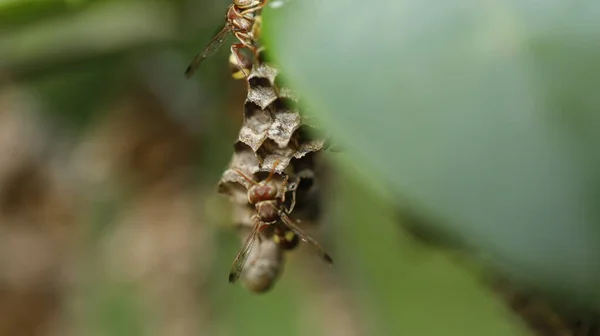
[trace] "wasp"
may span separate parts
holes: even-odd
[[[328,264],[332,264],[333,260],[325,251],[316,240],[304,232],[289,215],[293,210],[295,203],[295,198],[294,196],[288,209],[285,204],[285,193],[290,190],[288,183],[289,176],[286,175],[282,183],[281,190],[278,189],[276,184],[272,181],[278,162],[277,160],[268,176],[265,180],[257,182],[237,169],[235,171],[247,181],[253,185],[247,189],[247,195],[249,203],[255,206],[256,212],[253,216],[254,226],[251,233],[243,244],[241,249],[235,258],[229,274],[229,282],[234,283],[239,279],[249,254],[255,242],[262,239],[260,236],[261,232],[268,228],[272,228],[275,242],[284,249],[289,250],[295,248],[298,243],[298,238],[312,246],[317,255]]]
[[[246,48],[252,51],[256,60],[258,57],[258,49],[255,44],[260,34],[261,19],[259,15],[260,11],[264,8],[268,0],[235,0],[228,8],[225,17],[226,23],[219,33],[212,39],[201,53],[197,54],[186,70],[186,77],[191,77],[205,59],[215,53],[220,48],[231,33],[239,40],[239,43],[232,44],[230,48],[231,54],[235,56],[235,61],[246,79],[249,74],[246,63],[242,54],[240,53],[240,49]]]

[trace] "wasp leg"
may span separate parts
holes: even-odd
[[[297,188],[300,178],[298,177],[295,178],[294,187],[292,188],[288,188],[288,185],[289,175],[286,175],[283,182],[282,181],[283,195],[281,201],[283,203],[285,203],[285,195],[287,191],[292,191],[292,200],[289,209],[284,206],[286,205],[283,205],[284,208],[286,213],[288,213],[288,214],[292,212],[295,206],[296,202],[296,196]]]
[[[245,68],[240,56],[239,51],[241,49],[247,47],[246,45],[241,43],[236,43],[238,44],[233,44],[230,49],[232,54],[235,56],[236,61],[237,65],[240,69],[244,75],[244,76],[247,80],[249,76],[249,74]]]
[[[288,185],[289,175],[285,175],[284,179],[282,182],[282,191],[281,202],[284,203],[285,203],[285,197],[286,193],[288,190]]]
[[[292,191],[292,201],[289,208],[288,213],[291,213],[293,210],[295,206],[296,202],[297,187],[298,187],[300,180],[300,178],[296,176],[293,189],[291,189]]]

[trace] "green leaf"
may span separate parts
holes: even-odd
[[[337,268],[344,271],[346,281],[352,281],[361,295],[361,316],[374,316],[373,335],[490,335],[528,335],[527,330],[489,290],[484,283],[477,278],[479,270],[471,268],[459,261],[458,255],[447,254],[442,250],[428,248],[416,242],[407,234],[398,232],[398,224],[394,208],[372,193],[372,189],[353,181],[359,181],[357,176],[348,175],[340,187],[339,214],[335,235],[338,239],[339,250],[334,256]]]
[[[175,9],[163,1],[151,1],[130,0],[126,1],[103,1],[87,6],[85,10],[73,10],[41,20],[36,20],[28,25],[12,27],[0,32],[0,65],[11,70],[11,77],[24,77],[46,71],[56,71],[56,67],[64,67],[62,71],[68,71],[70,66],[78,61],[123,53],[135,49],[172,41],[176,35],[177,22]]]
[[[600,304],[600,267],[598,193],[600,161],[597,145],[600,132],[600,96],[596,92],[600,82],[600,4],[596,1],[547,2],[529,1],[484,2],[464,0],[447,1],[385,0],[357,1],[305,0],[290,2],[280,8],[265,10],[264,33],[266,44],[292,84],[304,95],[306,102],[356,157],[355,163],[375,177],[381,177],[418,209],[437,219],[442,226],[460,234],[494,263],[516,277],[549,290],[562,289],[574,299],[585,297],[595,305]]]

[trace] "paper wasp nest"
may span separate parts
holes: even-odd
[[[239,133],[238,140],[234,145],[234,152],[228,168],[223,174],[218,186],[218,192],[229,196],[234,206],[233,213],[233,221],[242,232],[241,237],[243,242],[254,225],[252,215],[256,213],[255,207],[248,202],[247,190],[253,185],[237,172],[238,170],[258,182],[264,180],[274,168],[275,174],[272,181],[282,190],[283,175],[289,175],[288,193],[295,193],[296,205],[291,216],[300,220],[302,227],[315,224],[319,216],[320,197],[317,167],[319,153],[326,145],[326,138],[316,127],[312,126],[308,117],[301,114],[298,105],[298,97],[289,89],[277,83],[278,69],[260,58],[258,64],[251,69],[248,79],[248,91],[244,107],[244,121]],[[283,248],[268,237],[256,243],[249,257],[241,279],[250,290],[263,293],[271,288],[283,269]]]
[[[286,169],[292,159],[300,159],[309,153],[313,153],[324,149],[326,142],[326,136],[311,123],[310,118],[306,113],[300,114],[298,106],[299,98],[292,90],[278,84],[278,71],[276,67],[261,60],[257,66],[253,68],[249,76],[249,89],[244,106],[244,120],[239,135],[238,140],[249,147],[256,154],[261,168],[267,171],[271,169],[275,161],[280,160],[275,172],[281,172]],[[258,167],[254,168],[258,171]]]

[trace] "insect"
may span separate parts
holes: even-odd
[[[256,293],[263,293],[271,289],[275,284],[282,272],[284,267],[284,249],[272,239],[263,239],[255,243],[249,254],[249,258],[253,262],[247,262],[244,268],[242,280],[245,287]]]
[[[262,231],[269,228],[273,228],[274,232],[274,239],[283,249],[292,249],[295,247],[294,242],[294,236],[311,245],[320,258],[329,264],[334,263],[332,259],[319,244],[316,240],[301,230],[298,226],[295,221],[290,218],[288,214],[292,211],[296,201],[293,197],[289,210],[285,205],[285,195],[288,190],[288,176],[285,177],[282,184],[282,192],[280,193],[275,183],[272,181],[278,162],[277,160],[265,181],[257,182],[238,170],[234,170],[252,185],[248,190],[247,194],[249,203],[255,206],[257,213],[253,216],[254,226],[251,233],[243,244],[241,249],[234,260],[229,276],[229,282],[234,283],[239,279],[249,254],[256,240],[262,240],[260,235]]]
[[[205,59],[215,53],[223,44],[231,32],[241,42],[230,45],[231,53],[236,58],[236,62],[246,79],[249,75],[239,49],[246,48],[252,51],[256,60],[258,56],[258,51],[255,42],[258,38],[260,32],[261,20],[258,14],[264,7],[268,0],[235,0],[228,8],[225,17],[226,21],[225,25],[217,35],[212,39],[201,53],[197,54],[185,72],[187,78],[191,77]]]

